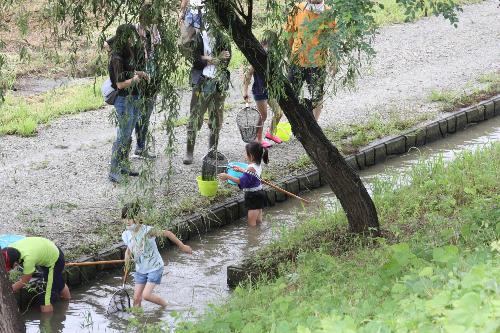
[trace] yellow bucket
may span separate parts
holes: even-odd
[[[218,186],[218,181],[216,180],[210,181],[206,181],[202,180],[202,176],[197,176],[197,180],[199,191],[202,196],[209,197],[215,196],[217,192]]]
[[[281,122],[277,124],[276,131],[276,136],[278,136],[282,141],[286,142],[290,140],[292,132],[291,130],[291,126],[289,122]]]

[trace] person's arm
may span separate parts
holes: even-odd
[[[150,77],[149,74],[144,71],[135,71],[134,74],[139,76],[142,79],[146,79],[144,80],[149,81]]]
[[[12,283],[12,288],[13,292],[16,292],[23,288],[31,279],[32,278],[32,274],[23,274],[18,281],[13,284]]]
[[[162,236],[166,237],[180,248],[180,250],[186,253],[192,253],[192,250],[190,246],[186,245],[180,240],[175,236],[175,234],[168,230],[165,230],[162,232]]]
[[[114,36],[104,41],[103,45],[104,49],[111,53],[112,50],[112,46],[115,41],[116,37],[117,36]]]
[[[133,85],[135,83],[140,81],[141,77],[140,76],[136,74],[131,78],[126,80],[120,81],[124,71],[122,62],[118,59],[114,58],[112,63],[114,72],[115,73],[116,85],[118,89],[123,90],[121,89],[126,89]]]
[[[230,180],[236,183],[236,184],[240,184],[240,178],[235,177],[227,174],[228,173],[221,173],[218,175],[219,179],[220,179],[224,181],[226,180]]]
[[[248,90],[254,71],[253,66],[250,66],[246,72],[245,73],[243,80],[243,98],[247,103],[249,100]]]
[[[122,90],[130,87],[135,83],[140,81],[140,79],[139,75],[135,74],[132,78],[121,82],[117,82],[116,84],[118,89]]]
[[[288,41],[290,49],[292,49],[294,41],[294,36],[297,31],[297,26],[295,20],[296,15],[299,8],[295,7],[288,17],[285,26],[285,31],[287,31],[290,35],[290,37]]]
[[[179,21],[184,21],[186,9],[188,4],[189,0],[181,0],[180,7]]]
[[[131,253],[130,248],[127,247],[125,254],[125,265],[127,268],[130,264],[131,257]]]

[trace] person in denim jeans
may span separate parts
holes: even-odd
[[[141,82],[139,89],[141,100],[139,104],[140,112],[139,117],[135,127],[136,138],[137,140],[134,155],[141,158],[155,158],[156,156],[148,152],[149,148],[146,147],[146,141],[148,141],[148,130],[150,119],[155,107],[158,92],[160,85],[160,78],[156,56],[156,47],[161,44],[161,37],[157,26],[153,23],[154,19],[153,9],[151,4],[144,4],[141,8],[139,15],[139,23],[135,27],[139,36],[141,48],[138,52],[139,64],[139,68],[148,74],[149,80]]]
[[[132,171],[129,166],[128,159],[131,143],[133,130],[136,125],[139,114],[138,103],[139,98],[138,83],[142,80],[147,80],[149,76],[144,72],[139,72],[135,70],[136,62],[136,55],[133,48],[138,38],[135,28],[131,25],[127,24],[123,24],[118,27],[113,45],[113,49],[109,66],[109,73],[112,85],[118,92],[117,96],[114,102],[118,126],[117,131],[117,137],[112,147],[111,165],[109,175],[109,179],[114,182],[120,182],[122,179],[122,175],[138,176],[138,172]]]
[[[141,158],[154,158],[157,156],[150,154],[146,146],[146,142],[148,139],[148,133],[150,118],[154,110],[155,105],[160,84],[159,70],[155,56],[156,47],[161,43],[161,37],[156,24],[153,24],[153,16],[151,4],[146,4],[141,7],[139,18],[139,24],[134,26],[139,41],[137,45],[135,67],[147,73],[147,80],[142,80],[138,86],[138,92],[140,96],[140,100],[135,105],[140,111],[135,125],[136,143],[136,147],[134,151],[135,156]],[[117,36],[114,36],[105,41],[103,46],[107,50],[111,52]]]

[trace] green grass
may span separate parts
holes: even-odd
[[[244,67],[248,63],[245,57],[235,44],[234,44],[230,47],[232,47],[232,51],[231,60],[229,65],[229,69],[230,71],[238,69],[243,69],[243,65]]]
[[[483,75],[478,78],[476,83],[470,82],[461,89],[457,90],[433,90],[428,97],[429,102],[436,102],[441,104],[441,110],[448,112],[454,111],[460,108],[474,104],[500,93],[500,72],[491,72]],[[477,84],[481,84],[478,87]]]
[[[311,160],[307,154],[302,154],[304,155],[299,156],[299,158],[293,163],[289,166],[289,169],[293,171],[298,170],[303,170],[313,165],[313,164]]]
[[[378,0],[377,2],[383,5],[384,9],[378,8],[374,16],[375,21],[378,25],[382,26],[386,25],[402,23],[406,22],[405,10],[401,6],[396,3],[396,0]],[[455,2],[461,5],[465,5],[483,2],[485,0],[457,0]],[[416,13],[415,19],[419,19],[423,17],[428,16],[424,12]]]
[[[411,184],[393,191],[401,176],[386,180],[380,180],[375,184],[374,197],[385,237],[370,241],[347,234],[345,230],[345,218],[342,213],[323,211],[316,217],[285,233],[282,238],[255,256],[257,263],[263,267],[280,267],[278,277],[272,280],[263,279],[252,285],[238,287],[225,305],[210,308],[197,323],[182,323],[176,332],[456,332],[497,332],[500,327],[500,310],[498,282],[500,278],[500,211],[499,207],[500,197],[500,142],[474,153],[466,152],[447,165],[442,159],[417,165],[406,174]]]
[[[90,83],[59,88],[49,92],[31,97],[14,96],[10,94],[6,96],[5,102],[0,105],[0,135],[10,134],[14,134],[22,136],[31,136],[36,134],[38,125],[48,123],[52,120],[63,115],[72,114],[84,111],[96,109],[103,106],[104,104],[100,91],[100,85],[103,79],[99,79],[96,84],[94,93],[94,84]]]
[[[327,137],[335,145],[345,154],[349,154],[357,152],[362,147],[377,139],[392,135],[401,134],[402,132],[411,128],[417,124],[430,118],[433,115],[427,114],[422,114],[418,116],[410,118],[401,116],[402,112],[391,112],[385,120],[380,114],[376,113],[371,115],[369,121],[363,124],[357,124],[331,127],[324,130]]]

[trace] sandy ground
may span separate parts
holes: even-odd
[[[38,135],[30,138],[6,136],[0,138],[0,196],[2,200],[0,207],[0,233],[14,232],[41,235],[51,238],[66,249],[94,241],[111,224],[116,224],[120,203],[133,195],[136,187],[114,186],[107,178],[111,146],[117,131],[109,119],[113,112],[111,107],[101,109],[61,118],[40,129]],[[321,127],[364,122],[374,113],[385,117],[394,112],[410,117],[423,113],[437,114],[438,106],[427,102],[428,94],[434,89],[459,89],[482,74],[500,70],[500,14],[497,1],[491,0],[480,4],[464,7],[457,30],[442,18],[425,18],[415,23],[390,26],[382,29],[375,42],[377,56],[358,83],[356,92],[339,91],[336,96],[328,96],[320,122]],[[174,172],[170,184],[159,184],[155,190],[159,203],[198,195],[195,180],[201,169],[201,160],[207,150],[208,131],[205,125],[200,133],[195,152],[195,164],[188,166],[182,164],[185,142],[185,126],[176,128],[176,150],[172,162]],[[226,113],[220,148],[230,161],[243,160],[244,143],[240,140],[234,117],[242,104],[240,89],[241,73],[233,73],[233,87],[226,102],[229,108]],[[161,155],[154,163],[155,177],[159,179],[165,177],[168,161],[164,153],[167,135],[161,128],[162,114],[154,114],[152,120],[157,153]],[[269,168],[275,168],[297,159],[305,151],[296,140],[271,148]],[[182,93],[181,115],[187,115],[190,95],[188,90]],[[144,162],[133,158],[132,164],[139,170]]]

